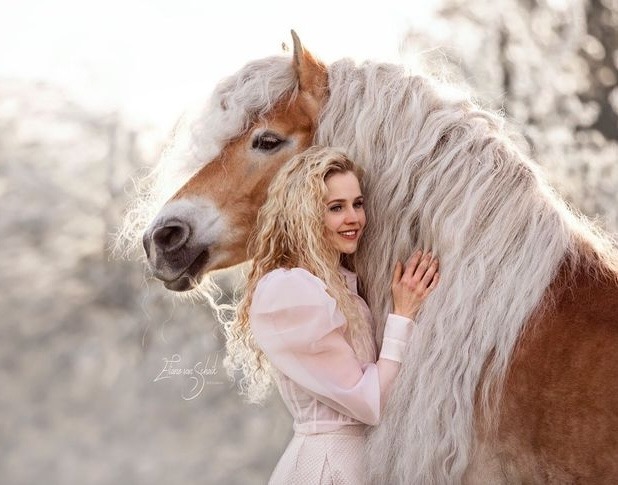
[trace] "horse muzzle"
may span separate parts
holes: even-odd
[[[199,242],[194,235],[194,231],[190,223],[176,218],[157,222],[145,231],[143,238],[143,245],[149,265],[154,277],[162,281],[165,287],[174,291],[187,291],[198,285],[201,278],[202,271],[208,263],[209,257],[208,245]]]

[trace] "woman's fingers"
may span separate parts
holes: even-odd
[[[420,262],[423,254],[422,250],[418,250],[411,255],[408,259],[405,264],[405,270],[404,274],[408,274],[411,276],[414,272],[418,266],[419,262]]]
[[[418,311],[422,303],[437,284],[439,279],[439,263],[437,259],[433,259],[431,250],[425,254],[420,249],[410,256],[404,266],[399,262],[396,263],[393,279],[392,289],[394,308],[394,313],[412,318]]]
[[[437,271],[433,276],[431,283],[426,289],[424,292],[424,294],[423,298],[427,297],[430,292],[435,288],[438,282],[440,274]]]
[[[430,290],[434,289],[438,282],[440,275],[441,274],[437,272],[433,277],[432,281],[428,289]]]
[[[405,283],[408,287],[417,289],[422,291],[428,288],[432,282],[434,275],[438,272],[439,264],[437,259],[432,259],[432,250],[424,254],[422,250],[418,250],[410,256],[406,262],[404,268],[398,261],[393,278],[393,284],[400,282]]]
[[[395,267],[393,274],[393,278],[392,283],[393,286],[399,282],[401,280],[403,272],[403,267],[400,261],[397,261]]]
[[[404,265],[407,268],[411,263],[413,259],[416,259],[418,263],[418,261],[422,255],[423,251],[422,252],[421,248],[410,255]]]
[[[429,266],[431,259],[431,251],[429,251],[421,258],[419,257],[420,260],[415,268],[413,268],[410,265],[406,270],[404,275],[410,278],[412,283],[415,284],[419,283],[422,279]]]
[[[422,284],[425,288],[429,287],[435,274],[437,273],[438,269],[438,260],[434,259],[429,265],[425,273],[422,278],[421,282]]]

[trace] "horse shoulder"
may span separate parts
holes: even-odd
[[[568,271],[564,269],[549,290],[548,305],[533,318],[515,350],[505,384],[503,398],[500,404],[497,428],[493,434],[476,433],[481,437],[475,451],[477,459],[485,462],[484,471],[493,470],[506,483],[585,483],[589,484],[618,483],[618,285],[615,278],[601,276],[582,265],[573,272]]]

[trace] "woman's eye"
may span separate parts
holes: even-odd
[[[341,206],[340,205],[330,206],[329,210],[333,212],[337,212],[341,210]]]
[[[364,201],[356,201],[353,206],[354,206],[355,209],[359,209],[363,207],[364,205]]]
[[[267,132],[258,135],[254,138],[252,144],[252,148],[262,151],[270,151],[274,150],[282,144],[284,140],[283,140],[276,135],[272,133]]]

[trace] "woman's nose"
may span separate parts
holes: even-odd
[[[348,208],[346,211],[345,218],[345,222],[348,223],[356,223],[358,220],[358,215],[357,211],[352,208]]]

